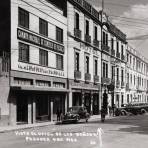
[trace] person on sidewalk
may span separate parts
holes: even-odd
[[[57,115],[57,121],[60,121],[60,118],[61,114],[58,108],[56,113]]]
[[[105,110],[102,106],[101,113],[101,121],[104,122],[105,120],[106,112],[106,108]]]

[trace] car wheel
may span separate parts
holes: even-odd
[[[146,110],[145,109],[141,109],[141,114],[145,114],[146,112]]]

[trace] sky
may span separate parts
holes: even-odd
[[[131,46],[138,51],[146,58],[148,59],[148,0],[104,0],[104,10],[107,14],[112,22],[114,24],[122,31],[127,35],[127,40],[130,46]],[[102,0],[86,0],[90,3],[96,7],[96,9],[101,9]]]

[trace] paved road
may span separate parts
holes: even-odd
[[[83,122],[76,124],[53,125],[48,126],[44,127],[28,129],[22,131],[18,131],[6,133],[1,133],[0,136],[0,148],[102,148],[147,148],[148,146],[148,115],[140,115],[136,116],[119,117],[106,120],[105,124],[100,122],[101,121],[95,120],[91,121],[87,123]],[[98,130],[98,135],[97,133]]]

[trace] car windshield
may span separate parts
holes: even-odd
[[[68,110],[68,112],[74,113],[78,113],[79,109],[81,108],[76,106],[74,107],[70,107]]]

